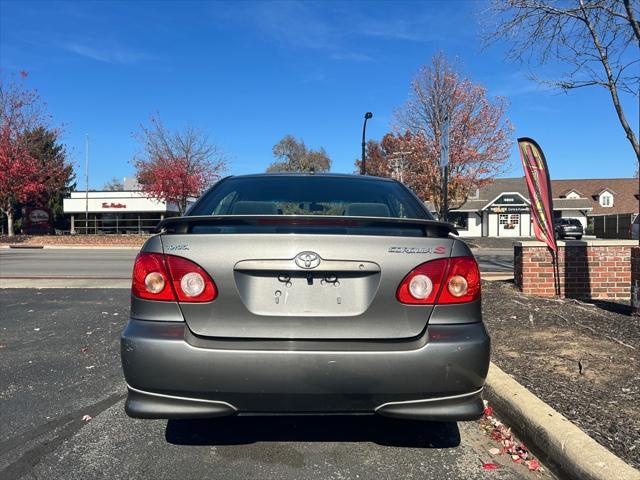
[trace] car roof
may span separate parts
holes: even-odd
[[[234,175],[225,178],[258,178],[281,177],[307,177],[330,178],[338,178],[351,179],[361,181],[375,181],[396,182],[396,180],[390,178],[365,175],[351,174],[327,172],[320,172],[316,173],[306,172],[271,172],[267,173],[258,173],[254,174]]]

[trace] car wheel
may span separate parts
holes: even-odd
[[[577,235],[576,238],[576,240],[581,240],[582,236],[583,235]]]

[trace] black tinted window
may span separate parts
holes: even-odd
[[[276,176],[234,177],[222,181],[203,196],[190,211],[188,215],[320,215],[432,219],[431,215],[420,205],[416,198],[399,183],[368,178],[320,176]]]

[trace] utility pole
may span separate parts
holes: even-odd
[[[414,152],[409,150],[405,151],[399,150],[401,151],[393,152],[391,153],[390,157],[394,162],[394,167],[393,178],[394,178],[404,184],[404,170],[406,166],[405,160],[405,156],[413,153]],[[400,162],[397,161],[400,159]]]
[[[447,114],[441,126],[440,147],[440,165],[442,172],[442,211],[441,220],[446,222],[448,219],[448,185],[449,163],[449,119]]]
[[[88,172],[89,160],[89,137],[87,133],[85,136],[85,234],[87,235],[89,231],[89,225],[88,202],[88,194],[89,176]]]

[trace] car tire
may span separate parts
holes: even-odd
[[[578,235],[574,238],[576,238],[576,240],[580,240],[582,239],[582,235]]]

